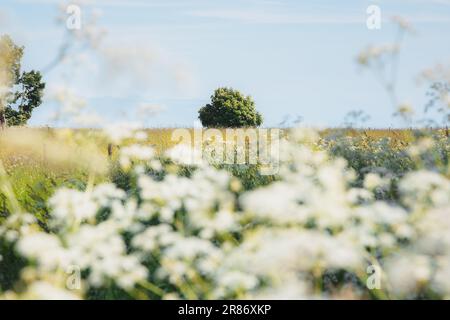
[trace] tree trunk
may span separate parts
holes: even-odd
[[[5,129],[7,125],[7,121],[5,116],[5,112],[4,111],[0,111],[0,128],[1,130]]]

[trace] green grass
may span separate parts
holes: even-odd
[[[117,166],[115,162],[118,152],[118,146],[113,146],[112,158],[108,158],[108,141],[94,130],[36,129],[24,129],[26,134],[20,131],[18,141],[14,141],[15,133],[10,134],[0,133],[0,159],[5,169],[8,181],[19,204],[23,210],[34,214],[44,222],[48,212],[46,202],[58,187],[66,187],[84,189],[88,183],[97,183],[107,181],[129,183],[128,178]],[[360,183],[367,172],[380,171],[401,175],[417,167],[417,159],[411,160],[405,153],[406,148],[420,136],[432,134],[437,142],[434,153],[429,155],[429,159],[423,159],[422,165],[434,168],[448,175],[448,155],[449,151],[448,134],[445,130],[424,131],[420,130],[365,130],[343,129],[328,129],[320,132],[325,146],[333,155],[345,158],[358,174]],[[244,189],[253,189],[276,180],[276,176],[264,176],[259,173],[257,166],[251,165],[223,165],[222,168],[230,171],[241,180]],[[152,145],[159,154],[176,144],[171,138],[173,129],[147,129],[148,139],[144,143]],[[4,194],[0,192],[0,215],[5,215],[12,210]],[[193,129],[189,129],[193,137]]]

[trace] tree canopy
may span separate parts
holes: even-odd
[[[211,103],[206,105],[199,110],[199,118],[203,126],[208,127],[215,127],[220,128],[227,127],[231,128],[260,126],[263,121],[261,114],[256,111],[255,104],[250,96],[245,96],[238,91],[231,88],[218,88],[211,97]]]
[[[23,56],[24,48],[16,45],[9,36],[5,35],[0,37],[0,127],[9,126],[25,125],[31,117],[33,109],[39,106],[42,102],[42,96],[45,88],[45,84],[42,80],[42,74],[38,71],[21,72],[21,61]]]

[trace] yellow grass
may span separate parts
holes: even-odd
[[[110,142],[96,130],[78,129],[80,130],[43,128],[35,129],[11,129],[0,131],[0,159],[8,166],[20,163],[24,164],[28,163],[32,164],[41,163],[51,168],[66,167],[80,167],[98,172],[104,172],[108,155],[108,146]],[[327,129],[320,132],[322,136],[326,136],[343,132],[347,136],[353,137],[364,136],[372,139],[389,138],[402,141],[406,144],[414,140],[414,131],[409,129]],[[159,154],[174,146],[178,142],[172,139],[172,134],[175,128],[145,129],[148,136],[146,143],[153,146]],[[445,129],[437,130],[442,135],[448,134]],[[195,129],[187,128],[193,138]],[[112,145],[112,150],[116,154],[118,146]]]

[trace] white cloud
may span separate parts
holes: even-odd
[[[284,13],[271,13],[258,11],[242,10],[197,10],[195,11],[191,11],[186,14],[197,17],[237,21],[246,23],[269,24],[349,24],[364,23],[366,18],[364,14],[351,16],[349,15],[296,15]]]
[[[172,1],[150,0],[98,0],[71,0],[73,1],[65,0],[17,0],[18,2],[32,4],[36,4],[61,5],[72,3],[78,3],[84,5],[88,5],[104,7],[127,7],[132,8],[155,7],[175,7],[188,6],[192,4],[192,1]]]
[[[431,0],[431,2],[437,4],[450,5],[450,0]],[[427,1],[421,1],[424,3],[428,3],[429,0]]]

